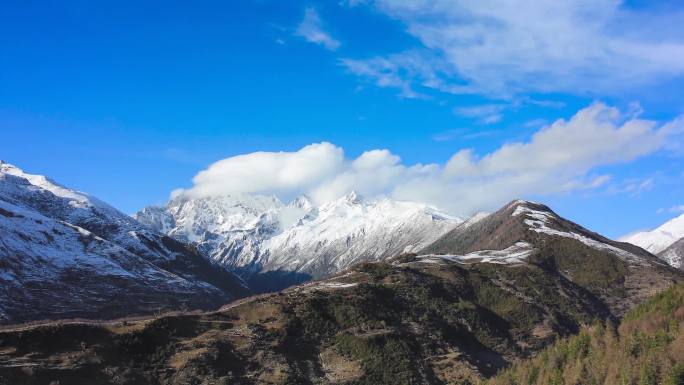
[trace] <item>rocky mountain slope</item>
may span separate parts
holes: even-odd
[[[174,314],[147,320],[51,325],[8,329],[0,333],[0,377],[13,384],[44,383],[85,379],[91,384],[177,384],[194,383],[275,384],[455,384],[480,382],[515,362],[531,357],[561,336],[569,336],[598,321],[617,320],[648,293],[654,293],[684,279],[681,271],[672,269],[647,252],[632,245],[610,241],[559,217],[545,206],[517,200],[489,216],[481,216],[464,223],[418,253],[409,253],[380,262],[362,263],[325,280],[309,282],[280,292],[241,300],[212,313]]]
[[[619,240],[639,246],[660,257],[672,266],[676,268],[684,269],[684,253],[680,241],[680,246],[669,247],[675,243],[684,239],[684,214],[668,221],[654,230],[636,233],[622,238]]]
[[[602,298],[609,306],[614,315],[621,315],[635,304],[641,302],[671,284],[673,278],[681,274],[647,251],[628,243],[613,241],[562,218],[546,206],[526,201],[514,201],[492,214],[473,218],[452,230],[419,253],[428,255],[432,254],[453,255],[457,258],[488,259],[498,263],[511,263],[523,258],[528,262],[544,267],[550,274],[558,274]],[[512,256],[516,257],[510,261],[506,260]]]
[[[114,317],[155,311],[160,308],[179,307],[204,308],[216,307],[247,292],[242,282],[233,275],[207,262],[196,250],[171,238],[147,229],[132,218],[93,197],[64,187],[42,176],[28,174],[9,164],[0,161],[0,294],[0,322],[4,323],[49,318],[89,317],[93,318]]]
[[[185,242],[191,242],[213,260],[253,281],[255,273],[289,272],[301,281],[312,278],[319,278],[342,270],[358,262],[378,260],[424,247],[462,221],[421,204],[389,200],[366,200],[356,194],[352,193],[333,202],[316,207],[305,197],[301,197],[287,205],[281,203],[277,198],[254,195],[239,195],[192,199],[181,196],[171,200],[164,208],[149,207],[136,214],[136,219],[153,229]]]

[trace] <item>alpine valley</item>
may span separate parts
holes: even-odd
[[[319,206],[302,196],[286,204],[271,196],[235,195],[197,198],[179,195],[163,207],[148,207],[131,217],[94,198],[4,163],[0,164],[0,316],[6,325],[0,333],[0,380],[8,384],[410,384],[539,383],[558,374],[546,371],[529,381],[541,354],[556,357],[556,350],[575,344],[573,335],[592,335],[627,320],[613,338],[632,338],[637,331],[651,335],[645,320],[650,315],[665,332],[662,349],[675,349],[684,332],[679,284],[684,276],[675,260],[626,242],[613,241],[565,219],[543,204],[516,200],[489,214],[479,214],[464,220],[419,203],[364,198],[354,193]],[[656,370],[663,380],[677,375],[678,356],[670,354]],[[575,373],[568,353],[557,359],[559,372]],[[638,354],[667,354],[648,349],[635,350],[630,362],[646,362]],[[586,360],[586,348],[572,350],[572,359]],[[681,242],[672,242],[661,249],[681,247]],[[41,319],[49,320],[31,324],[16,323]]]

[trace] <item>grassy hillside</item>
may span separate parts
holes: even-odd
[[[485,383],[492,385],[577,384],[654,385],[659,384],[680,385],[684,384],[684,285],[680,284],[669,289],[636,308],[627,314],[617,328],[610,323],[585,328],[576,336],[563,339],[543,351],[533,359],[513,366]]]

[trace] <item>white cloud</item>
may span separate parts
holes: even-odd
[[[679,27],[684,21],[684,14],[634,10],[615,0],[520,0],[377,0],[354,3],[366,4],[402,22],[408,32],[422,43],[422,49],[365,59],[348,59],[343,61],[349,70],[384,87],[398,87],[404,92],[417,84],[451,93],[480,93],[499,96],[507,96],[528,92],[571,92],[575,93],[618,92],[626,88],[660,81],[684,74],[684,35]]]
[[[324,30],[321,19],[317,11],[313,8],[310,7],[305,9],[304,19],[302,21],[299,25],[296,31],[296,35],[303,37],[306,40],[312,43],[321,45],[329,50],[334,50],[338,49],[341,43]]]
[[[508,107],[500,104],[485,104],[483,105],[464,107],[458,107],[454,109],[454,113],[458,115],[475,119],[483,124],[491,124],[498,123],[502,118],[502,111]]]
[[[684,205],[676,205],[671,207],[668,209],[664,208],[660,208],[655,212],[658,214],[662,214],[666,212],[678,214],[684,212]]]
[[[477,139],[485,137],[490,137],[501,132],[498,130],[480,130],[458,129],[451,129],[432,135],[432,139],[437,142],[445,142],[454,140],[458,139],[466,141]]]
[[[636,196],[644,192],[649,191],[654,187],[655,183],[655,179],[652,177],[648,178],[631,178],[624,181],[619,185],[611,187],[609,192],[619,194],[627,193],[631,195]]]
[[[201,196],[231,193],[274,193],[286,199],[305,192],[320,203],[335,199],[353,190],[367,196],[390,196],[398,199],[419,201],[433,205],[457,214],[468,214],[476,211],[493,209],[511,199],[533,195],[548,195],[595,188],[605,185],[610,179],[609,175],[591,175],[596,167],[628,162],[666,148],[668,142],[679,141],[684,130],[684,119],[680,118],[665,124],[625,116],[616,109],[597,103],[579,111],[568,120],[559,120],[539,130],[526,142],[507,143],[491,153],[481,156],[468,149],[459,150],[444,164],[403,164],[398,156],[385,149],[367,151],[352,160],[345,156],[342,148],[329,143],[312,144],[294,152],[257,152],[228,158],[215,163],[194,178],[194,187],[181,192],[193,196]]]
[[[669,211],[673,213],[679,213],[684,212],[684,205],[677,205],[670,208]]]
[[[284,193],[305,190],[314,186],[326,178],[339,172],[345,160],[342,149],[328,143],[321,143],[306,146],[295,152],[256,152],[227,158],[214,163],[193,178],[194,187],[186,193],[196,196],[209,196],[227,193]]]
[[[369,59],[358,60],[346,58],[339,61],[350,72],[363,78],[369,79],[376,85],[380,87],[385,87],[396,88],[400,90],[400,96],[408,98],[423,98],[424,96],[414,90],[413,82],[418,79],[426,84],[430,84],[439,80],[438,76],[434,71],[432,64],[423,60],[420,55],[408,53],[387,57],[377,57]]]

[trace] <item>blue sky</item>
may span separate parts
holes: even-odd
[[[306,1],[176,2],[3,1],[0,8],[0,159],[92,194],[129,213],[149,204],[162,204],[177,187],[194,193],[243,191],[275,193],[285,198],[302,192],[326,198],[349,190],[419,199],[460,213],[489,209],[517,196],[546,202],[563,215],[611,237],[656,225],[679,213],[674,207],[684,204],[684,165],[680,116],[684,111],[684,8],[675,1],[525,2],[511,9],[498,1]],[[281,184],[272,181],[286,175],[279,165],[292,163],[301,173]],[[321,142],[309,158],[300,164],[303,147]],[[282,158],[251,152],[290,152]],[[192,179],[204,169],[204,179]],[[235,169],[255,175],[237,175]]]

